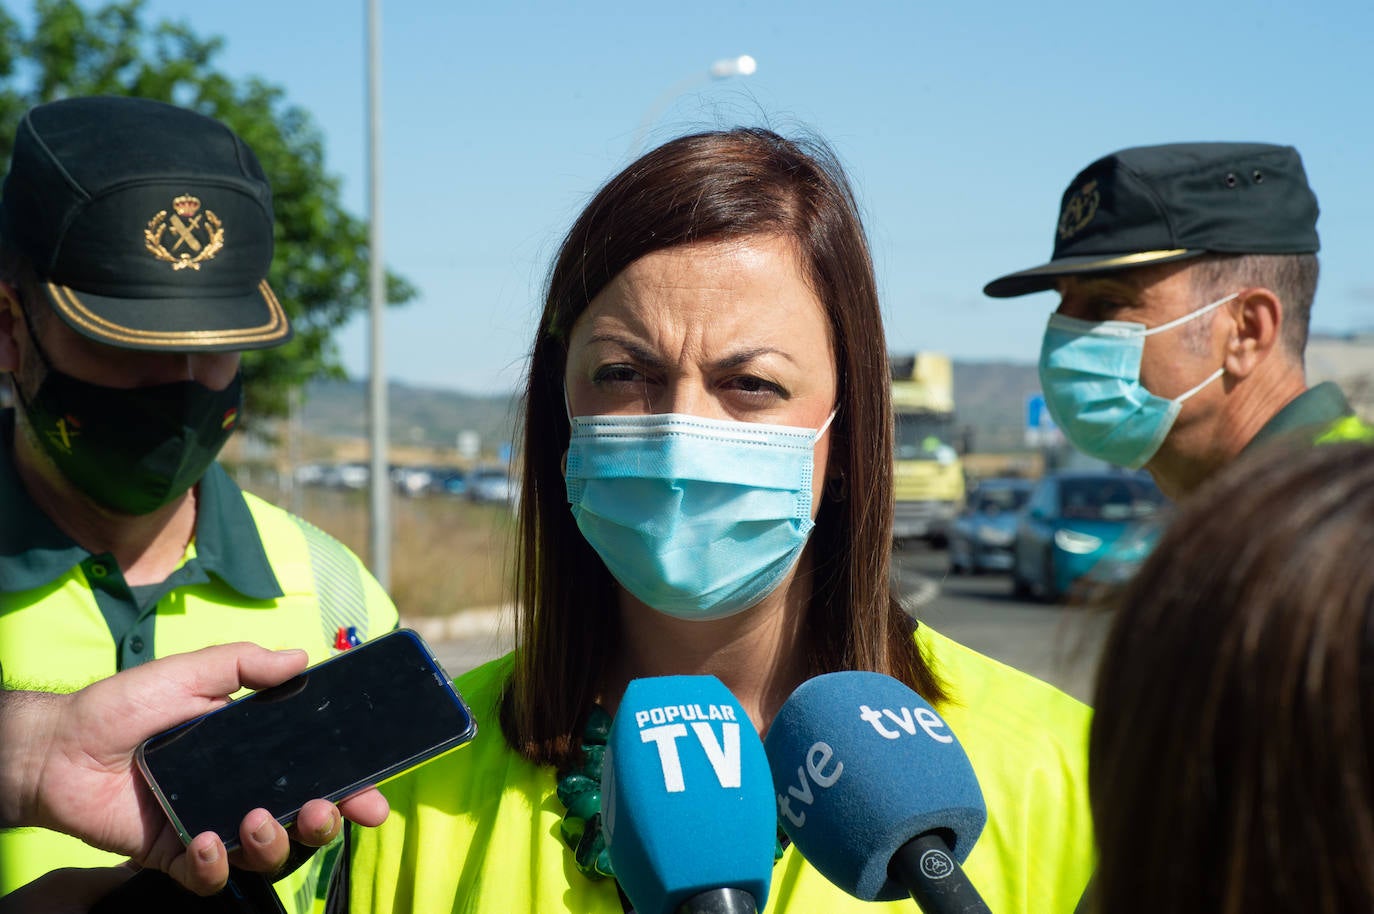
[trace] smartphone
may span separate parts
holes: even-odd
[[[217,710],[143,741],[136,755],[141,772],[185,843],[204,831],[214,830],[230,850],[238,846],[240,821],[252,808],[265,807],[285,826],[293,824],[302,806],[311,799],[339,800],[471,741],[477,730],[471,712],[422,637],[408,629],[399,629],[325,660],[280,685],[250,694]]]

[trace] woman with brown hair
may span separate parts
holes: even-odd
[[[482,727],[472,746],[387,786],[393,812],[384,830],[355,833],[350,900],[355,911],[621,911],[623,907],[583,785],[595,784],[601,743],[627,684],[637,677],[712,673],[730,688],[761,733],[796,686],[817,673],[874,670],[903,680],[939,707],[971,756],[989,807],[990,822],[965,868],[994,911],[1067,912],[1076,906],[1092,864],[1092,841],[1082,774],[1087,708],[1050,687],[976,654],[911,621],[889,589],[892,518],[892,425],[886,350],[872,264],[851,190],[830,153],[756,128],[681,137],[641,157],[604,186],[576,220],[555,259],[526,389],[516,651],[458,680]],[[833,887],[789,847],[776,860],[768,911],[872,910]]]
[[[1334,914],[1374,909],[1374,507],[1374,448],[1368,444],[1335,444],[1298,450],[1280,447],[1237,462],[1186,502],[1124,596],[1102,659],[1090,753],[1091,794],[1101,857],[1095,892],[1104,913],[1157,912],[1223,914]]]

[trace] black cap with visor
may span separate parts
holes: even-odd
[[[0,243],[26,256],[37,270],[42,290],[58,315],[76,331],[96,341],[122,348],[155,351],[223,351],[265,348],[286,342],[293,334],[284,310],[266,281],[273,254],[273,216],[271,188],[252,150],[224,124],[200,114],[162,102],[126,97],[83,97],[36,106],[21,118],[0,200]]]
[[[990,297],[1012,297],[1054,288],[1057,278],[1070,275],[1109,272],[1197,257],[1205,253],[1268,254],[1314,253],[1320,248],[1316,227],[1318,206],[1295,148],[1269,144],[1207,142],[1129,148],[1101,158],[1079,173],[1063,194],[1051,261],[1003,276],[983,287]]]

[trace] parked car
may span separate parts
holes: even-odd
[[[1130,580],[1153,549],[1162,534],[1170,512],[1165,508],[1149,518],[1131,526],[1107,550],[1079,580],[1076,585],[1104,591],[1121,587]]]
[[[422,466],[391,466],[389,470],[390,478],[398,493],[408,497],[416,497],[426,493],[432,484],[435,472],[433,468]]]
[[[1012,585],[1016,596],[1036,595],[1051,602],[1062,598],[1105,557],[1116,565],[1115,575],[1126,573],[1146,555],[1156,539],[1153,520],[1166,500],[1148,474],[1113,470],[1080,470],[1049,473],[1038,482],[1018,520],[1013,547]]]
[[[440,468],[435,471],[430,481],[429,492],[437,494],[455,496],[463,495],[466,490],[466,475],[462,470],[454,468]]]
[[[1032,481],[1018,478],[991,478],[982,481],[967,495],[966,504],[949,529],[947,540],[949,570],[955,574],[1011,570],[1013,557],[1012,547],[1019,513],[1026,503],[1033,487]]]
[[[512,479],[509,468],[505,466],[487,466],[476,468],[469,472],[465,479],[464,491],[468,499],[481,503],[508,503],[514,505],[518,497],[518,484]]]

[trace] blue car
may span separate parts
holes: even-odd
[[[947,553],[950,572],[954,574],[977,574],[988,571],[1006,572],[1012,569],[1013,551],[1018,515],[1027,501],[1033,486],[1033,481],[1017,478],[990,478],[980,482],[967,496],[965,508],[955,519],[947,534]]]
[[[1158,534],[1156,519],[1166,500],[1148,474],[1115,470],[1075,470],[1049,473],[1038,482],[1018,522],[1013,548],[1012,587],[1017,597],[1037,596],[1048,601],[1061,600],[1082,578],[1103,580],[1098,564],[1111,568],[1108,578],[1118,579],[1128,576],[1152,548]]]

